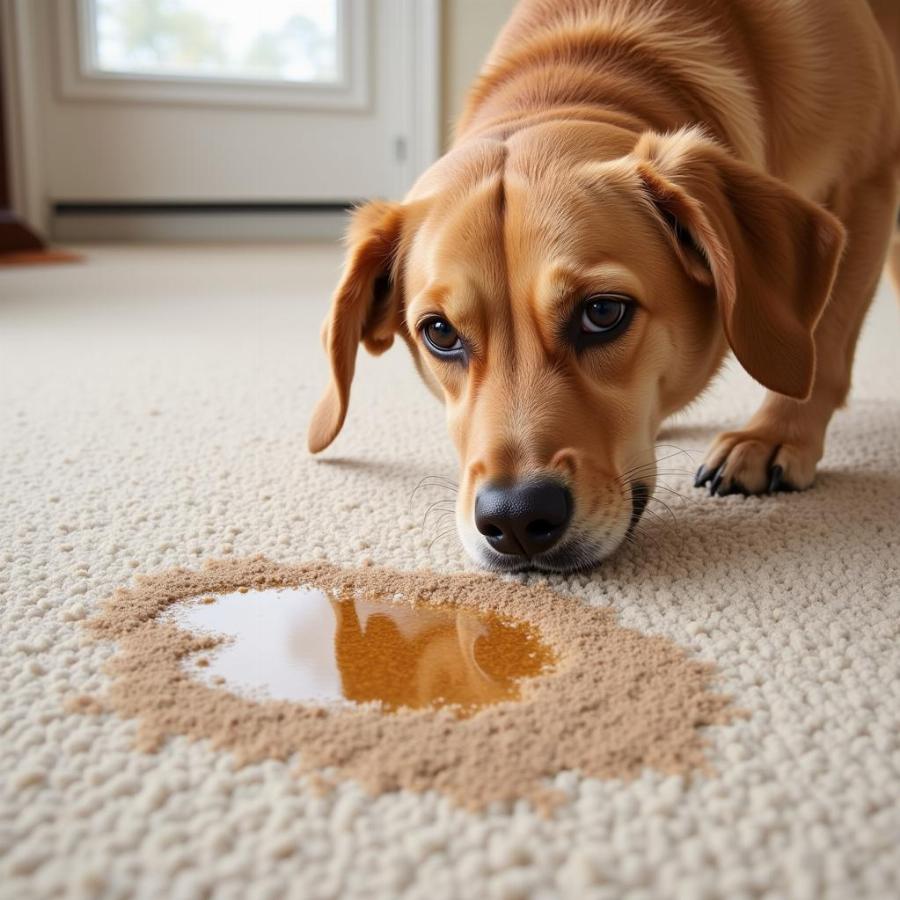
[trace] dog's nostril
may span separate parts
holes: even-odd
[[[502,530],[493,524],[487,524],[480,528],[480,530],[484,536],[497,538],[504,536]]]
[[[525,527],[528,534],[534,537],[545,537],[551,533],[556,526],[545,519],[539,519],[530,523]]]

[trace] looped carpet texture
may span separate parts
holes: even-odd
[[[341,261],[336,246],[90,248],[80,266],[9,270],[0,275],[0,858],[0,897],[58,896],[216,898],[446,897],[735,898],[888,898],[900,882],[900,374],[897,304],[885,285],[869,318],[859,350],[852,403],[834,419],[816,487],[806,494],[711,499],[690,485],[699,454],[718,430],[740,426],[762,393],[732,362],[707,395],[659,436],[665,475],[641,539],[593,572],[549,579],[552,589],[613,610],[622,626],[671,640],[717,669],[716,684],[748,717],[704,730],[710,771],[687,777],[645,769],[629,780],[596,779],[563,770],[547,786],[565,797],[549,817],[522,801],[467,811],[437,793],[393,792],[374,797],[350,779],[326,793],[288,762],[261,761],[236,769],[231,754],[176,736],[151,754],[135,750],[135,720],[73,711],[71,697],[103,694],[111,682],[103,667],[116,648],[85,633],[84,621],[135,575],[232,556],[454,572],[471,568],[447,523],[426,509],[449,496],[442,479],[456,474],[440,407],[418,381],[402,347],[375,361],[361,354],[347,425],[335,445],[319,460],[304,451],[307,418],[327,375],[317,335]]]

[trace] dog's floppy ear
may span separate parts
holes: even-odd
[[[668,135],[644,133],[635,149],[639,176],[674,243],[680,259],[694,279],[714,286],[726,336],[741,365],[768,389],[803,400],[811,392],[815,371],[814,330],[830,294],[844,242],[844,228],[834,216],[781,182],[732,157],[726,150],[691,128]]]
[[[344,270],[323,329],[323,342],[330,361],[331,380],[313,413],[308,432],[309,451],[316,453],[326,448],[338,434],[346,417],[358,346],[361,341],[372,354],[380,354],[390,347],[397,329],[401,306],[395,270],[395,263],[402,226],[402,205],[374,200],[355,211],[347,236],[348,248]]]

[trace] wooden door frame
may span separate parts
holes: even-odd
[[[8,114],[9,102],[3,68],[0,64],[0,253],[42,250],[45,245],[43,240],[22,220],[13,207],[9,122],[10,118]],[[0,22],[0,30],[5,25]]]
[[[22,67],[22,60],[28,56],[22,42],[24,37],[23,16],[27,15],[27,5],[18,0],[0,0],[0,253],[31,252],[44,249],[46,245],[39,233],[39,224],[29,220],[27,212],[35,198],[27,196],[27,188],[35,173],[34,155],[37,149],[31,141],[26,141],[23,132],[26,127],[25,116],[33,115],[34,110],[25,108],[28,100],[21,89],[30,72]]]

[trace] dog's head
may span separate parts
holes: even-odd
[[[728,343],[749,374],[771,389],[798,399],[809,395],[815,369],[814,328],[829,294],[843,242],[842,227],[832,215],[733,157],[696,131],[640,135],[606,125],[559,123],[533,127],[503,140],[468,140],[426,172],[404,204],[372,203],[357,212],[350,231],[348,261],[323,333],[333,378],[312,419],[309,449],[319,452],[333,440],[344,422],[358,343],[379,354],[399,335],[408,341],[423,377],[445,400],[449,430],[462,462],[456,519],[463,545],[478,562],[500,571],[526,567],[563,571],[593,564],[610,554],[633,528],[655,486],[654,440],[662,419],[697,396],[715,371]]]

